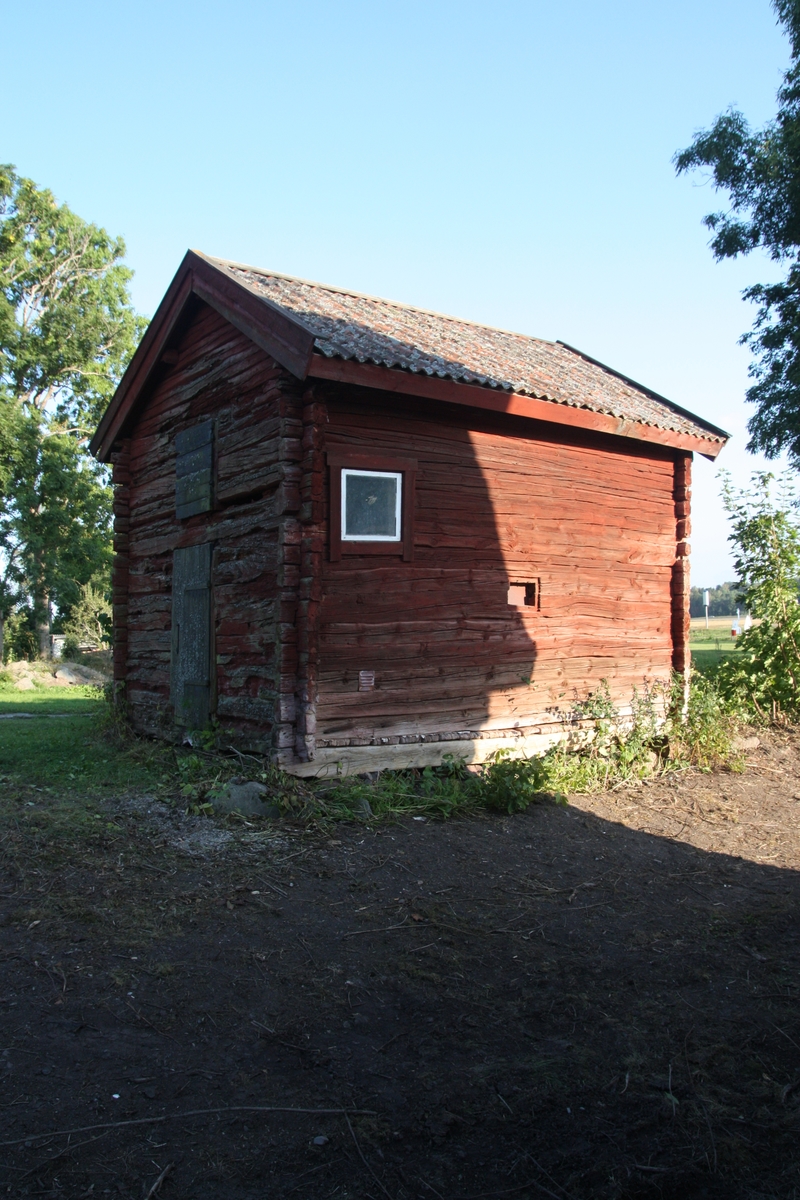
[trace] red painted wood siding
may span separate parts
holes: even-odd
[[[345,384],[300,383],[216,313],[200,303],[180,338],[177,361],[165,366],[139,416],[116,448],[115,670],[138,728],[167,735],[173,726],[169,700],[172,556],[176,548],[213,541],[212,580],[214,667],[212,706],[221,725],[250,747],[305,759],[319,746],[408,742],[547,725],[606,678],[619,704],[647,679],[667,680],[671,665],[683,665],[688,576],[689,459],[680,452],[414,398],[390,396]],[[417,459],[414,558],[347,555],[332,564],[327,556],[328,494],[324,453],[335,448]],[[175,434],[210,416],[216,419],[214,509],[183,521],[175,517]],[[541,581],[541,608],[508,607],[508,584]],[[375,689],[358,691],[361,671],[375,672]]]
[[[412,740],[462,732],[538,727],[607,680],[616,701],[625,704],[646,679],[667,681],[672,664],[672,584],[676,553],[675,452],[651,446],[630,446],[595,434],[571,433],[513,419],[485,419],[464,409],[456,417],[437,408],[356,391],[329,392],[326,446],[418,458],[414,562],[353,556],[324,565],[318,632],[317,746]],[[541,579],[541,609],[510,608],[507,602],[507,583]],[[358,692],[360,670],[375,670],[375,690]]]

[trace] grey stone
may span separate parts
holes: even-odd
[[[243,816],[278,817],[282,814],[279,805],[268,802],[269,790],[264,784],[256,781],[244,782],[233,780],[216,796],[212,799],[214,813],[237,813]]]
[[[17,690],[27,691],[29,690],[33,690],[35,686],[33,680],[29,677],[23,677],[17,680],[16,685]]]
[[[760,746],[760,739],[755,736],[750,737],[737,737],[732,740],[732,748],[737,751],[744,751],[756,749]]]
[[[367,798],[362,796],[357,798],[353,804],[353,811],[355,815],[366,818],[370,818],[374,815],[369,802]]]
[[[72,685],[101,684],[105,683],[105,676],[91,668],[82,665],[69,663],[61,666],[55,671],[55,680],[60,684]]]

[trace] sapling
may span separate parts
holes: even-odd
[[[795,716],[800,709],[800,606],[798,602],[798,580],[800,576],[800,524],[798,520],[798,493],[792,476],[759,472],[753,474],[750,488],[735,490],[727,474],[723,475],[723,500],[733,526],[729,539],[734,546],[738,588],[744,606],[752,615],[754,622],[739,638],[736,651],[719,666],[716,682],[722,696],[732,703],[741,705],[751,717],[765,720],[780,714]]]

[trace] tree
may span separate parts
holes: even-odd
[[[112,626],[112,609],[102,590],[89,583],[82,587],[79,600],[72,608],[69,619],[64,625],[63,631],[68,639],[79,646],[85,644],[100,646],[108,644]]]
[[[9,397],[0,390],[0,665],[4,661],[5,625],[19,598],[23,575],[21,562],[13,533],[10,496],[19,461],[20,440],[23,424],[20,413]]]
[[[24,422],[19,443],[7,552],[20,564],[23,583],[31,594],[42,654],[49,653],[49,608],[54,606],[64,613],[79,601],[82,586],[93,580],[110,578],[112,521],[111,488],[76,436],[61,432],[55,420],[44,425],[30,418]]]
[[[746,607],[758,621],[739,638],[735,653],[726,657],[718,669],[717,681],[721,694],[762,719],[781,712],[795,718],[800,710],[800,607],[797,582],[800,575],[800,524],[797,517],[798,497],[795,480],[788,475],[778,481],[777,495],[774,477],[768,473],[755,473],[749,489],[734,490],[728,475],[723,472],[723,493],[726,510],[731,518],[737,585]]]
[[[729,194],[730,210],[708,214],[703,221],[712,232],[711,249],[718,261],[761,249],[786,269],[783,282],[749,287],[743,296],[759,305],[753,329],[740,340],[755,352],[749,375],[755,380],[746,397],[756,407],[748,425],[751,436],[748,449],[773,457],[786,450],[796,465],[800,465],[800,0],[772,0],[772,5],[789,36],[792,60],[777,95],[778,113],[762,130],[752,130],[744,116],[734,108],[719,116],[709,130],[698,133],[689,147],[674,157],[678,174],[697,168],[711,168],[714,187]]]
[[[51,192],[16,174],[12,166],[0,166],[0,455],[6,467],[0,469],[0,555],[9,579],[0,593],[0,617],[24,592],[34,607],[41,653],[48,654],[50,615],[53,603],[63,608],[78,601],[81,586],[107,571],[110,560],[110,493],[106,472],[88,456],[86,445],[119,380],[145,326],[133,310],[128,292],[132,271],[124,265],[125,243],[56,202]]]
[[[698,587],[692,587],[690,593],[690,617],[705,617],[705,607],[703,601],[704,591],[709,590],[709,616],[734,616],[743,603],[735,582],[727,582],[712,588],[706,589]]]

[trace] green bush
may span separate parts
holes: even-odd
[[[510,814],[525,811],[531,803],[537,800],[541,801],[548,792],[548,774],[544,758],[516,759],[509,756],[509,752],[499,751],[484,767],[477,780],[482,806],[491,809],[505,811]]]
[[[69,632],[65,637],[62,649],[62,658],[67,661],[76,662],[80,654],[79,642],[76,636]]]
[[[4,624],[3,655],[4,662],[12,662],[22,660],[35,661],[38,657],[38,643],[32,610],[23,607],[19,607],[12,611],[6,619]]]
[[[733,526],[730,538],[734,545],[738,585],[746,606],[757,622],[738,639],[737,649],[720,664],[715,673],[716,688],[729,709],[738,709],[754,720],[766,721],[783,715],[794,718],[800,715],[800,607],[797,596],[797,581],[800,576],[800,526],[797,519],[798,498],[794,479],[787,475],[778,481],[769,473],[755,473],[750,488],[735,492],[726,476],[722,493]]]
[[[79,644],[97,646],[110,645],[112,625],[112,610],[110,602],[100,581],[94,581],[81,586],[79,598],[71,608],[68,620],[64,624],[64,632],[67,636],[67,644],[77,648]]]
[[[693,670],[687,700],[684,704],[683,680],[677,676],[674,686],[668,731],[669,755],[672,763],[691,765],[705,770],[727,764],[737,767],[739,763],[734,748],[734,739],[740,725],[747,717],[746,712],[738,709],[720,690],[714,678]]]

